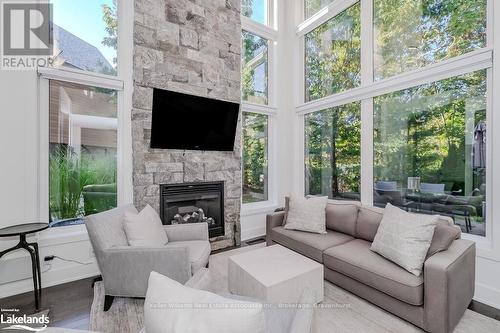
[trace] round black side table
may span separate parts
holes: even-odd
[[[38,232],[46,229],[49,227],[48,223],[29,223],[27,224],[15,225],[0,229],[0,237],[6,237],[19,236],[19,243],[15,246],[4,251],[0,252],[0,258],[6,254],[18,249],[26,249],[30,254],[31,258],[33,278],[35,301],[35,306],[38,311],[41,300],[41,276],[39,251],[37,242],[31,243],[26,242],[26,235]]]

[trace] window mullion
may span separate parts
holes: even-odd
[[[370,205],[373,204],[373,111],[373,98],[363,99],[361,103],[361,183],[361,203]],[[373,55],[374,48],[373,17],[373,0],[361,0],[361,86],[372,85],[374,76]]]

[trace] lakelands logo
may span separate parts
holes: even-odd
[[[0,67],[3,69],[33,69],[37,67],[47,67],[52,66],[53,60],[53,41],[50,21],[52,10],[52,4],[45,2],[11,2],[1,0],[1,43],[2,49]]]
[[[25,315],[21,316],[0,314],[0,325],[2,326],[6,325],[6,327],[3,327],[2,330],[16,330],[32,332],[39,332],[44,331],[49,323],[49,317],[45,314],[36,315],[30,316]]]

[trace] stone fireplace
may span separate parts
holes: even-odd
[[[218,236],[212,231],[211,245],[214,250],[234,245],[239,242],[241,194],[241,161],[240,124],[237,128],[234,152],[165,150],[150,148],[153,89],[157,88],[216,99],[240,103],[241,99],[240,83],[241,77],[240,63],[241,37],[240,0],[193,1],[189,0],[135,0],[134,32],[134,87],[132,117],[133,176],[134,192],[134,202],[138,210],[149,204],[160,213],[162,203],[159,197],[166,185],[189,183],[223,182],[223,215],[220,219],[222,234]],[[177,218],[195,219],[189,206],[200,208],[195,205],[186,205]]]
[[[207,223],[210,238],[224,236],[224,181],[218,181],[216,182],[189,183],[173,184],[164,184],[160,185],[160,216],[164,224]]]

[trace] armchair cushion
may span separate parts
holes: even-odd
[[[149,205],[147,205],[140,213],[136,214],[132,212],[126,212],[124,215],[124,219],[123,224],[129,245],[134,246],[156,247],[165,245],[168,241],[167,234],[163,227],[161,220],[157,212]]]
[[[150,272],[155,271],[165,275],[181,283],[185,283],[191,276],[191,266],[189,258],[189,249],[186,247],[166,247],[152,248],[123,246],[125,247],[116,247],[106,250],[102,255],[100,267],[105,289],[107,295],[130,297],[143,297],[146,295],[147,285]]]
[[[165,246],[169,248],[180,247],[184,247],[188,248],[188,254],[191,269],[191,273],[193,274],[203,267],[205,267],[208,262],[211,250],[208,240],[193,240],[191,241],[180,241],[170,242]]]
[[[96,255],[100,251],[116,246],[127,246],[128,244],[127,238],[123,226],[123,222],[124,214],[127,213],[137,214],[137,211],[133,204],[127,204],[107,211],[92,215],[87,216],[85,219],[85,224]]]

